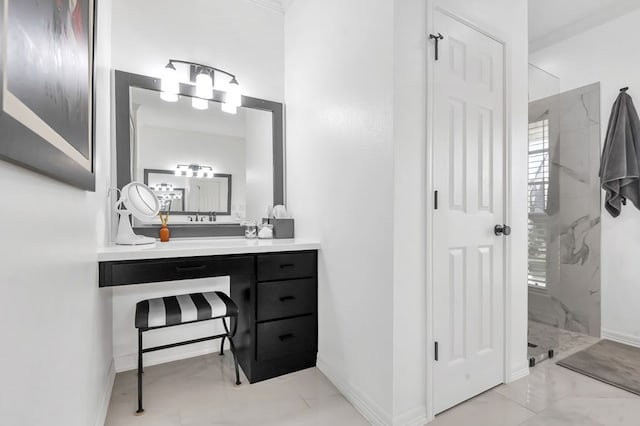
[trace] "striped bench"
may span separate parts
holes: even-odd
[[[144,300],[137,303],[135,317],[135,326],[138,330],[138,409],[136,413],[141,415],[144,411],[142,405],[142,390],[143,354],[169,348],[221,338],[220,355],[223,355],[224,339],[228,338],[235,365],[236,385],[240,385],[239,372],[235,346],[233,340],[237,327],[238,307],[224,292],[213,292],[195,293]],[[225,333],[207,337],[147,348],[143,348],[142,334],[146,331],[208,320],[221,319]],[[225,318],[229,318],[232,324],[231,331],[227,325]]]

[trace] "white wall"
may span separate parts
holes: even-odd
[[[529,100],[530,102],[554,95],[560,93],[560,83],[559,78],[533,65],[529,64],[528,83],[529,81]]]
[[[427,300],[425,280],[427,254],[426,249],[426,142],[427,44],[427,2],[420,0],[394,1],[394,194],[394,255],[393,302],[394,310],[393,349],[393,411],[394,425],[415,424],[416,419],[426,420],[426,398]]]
[[[296,236],[320,239],[322,246],[319,257],[319,343],[318,366],[359,409],[368,411],[369,420],[390,425],[392,409],[393,233],[393,6],[392,0],[330,0],[324,1],[296,0],[285,14],[285,54],[287,121],[287,171],[288,205],[296,221]]]
[[[105,241],[107,233],[105,217],[106,195],[110,172],[109,49],[110,1],[101,1],[98,12],[98,33],[96,57],[97,71],[96,193],[86,192],[7,163],[0,161],[0,180],[5,183],[0,205],[2,212],[0,258],[0,283],[2,290],[0,301],[0,335],[3,339],[0,354],[0,423],[19,426],[44,425],[79,426],[103,424],[113,379],[111,336],[111,291],[98,288],[96,248]]]
[[[245,95],[281,102],[284,98],[284,62],[283,15],[273,10],[259,6],[247,0],[194,0],[178,3],[171,0],[113,0],[112,65],[115,69],[158,77],[169,58],[190,60],[225,69],[237,75]],[[134,302],[158,295],[158,286],[146,284],[125,289],[114,289],[113,314],[113,338],[117,371],[135,368],[130,358],[137,350],[136,331],[133,325]],[[199,345],[192,345],[161,353],[150,359],[151,363],[183,358],[216,350],[218,342],[206,342]],[[208,279],[175,283],[161,283],[160,290],[168,292],[188,292],[206,289],[217,290],[221,284],[220,280]],[[182,336],[200,331],[196,325],[183,327],[179,330],[160,330],[154,338],[158,344],[176,341],[176,333]]]
[[[637,49],[636,43],[640,36],[640,9],[622,17],[542,50],[531,53],[530,62],[539,67],[559,77],[561,92],[599,81],[601,85],[601,127],[603,144],[612,105],[619,92],[619,88],[629,86],[629,94],[636,99],[636,108],[640,98],[640,57],[634,53]],[[629,203],[618,218],[614,219],[602,209],[602,276],[602,335],[640,345],[640,312],[637,307],[637,302],[640,298],[636,264],[640,249],[640,213]]]

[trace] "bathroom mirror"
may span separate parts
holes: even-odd
[[[267,205],[284,204],[283,104],[244,96],[236,114],[223,113],[220,106],[225,94],[216,90],[205,111],[193,108],[194,86],[180,83],[180,96],[178,102],[166,102],[160,98],[160,79],[115,70],[117,183],[119,188],[132,181],[139,181],[149,185],[161,197],[171,200],[164,205],[171,213],[169,221],[172,237],[225,236],[243,236],[242,220],[259,220]],[[157,237],[160,222],[158,218],[150,221],[134,220],[135,233]]]

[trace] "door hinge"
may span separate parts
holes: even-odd
[[[438,351],[438,343],[436,340],[434,343],[434,355],[435,361],[438,361],[439,356]]]
[[[438,209],[438,190],[434,191],[434,209]]]

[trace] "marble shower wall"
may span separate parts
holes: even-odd
[[[565,329],[599,337],[601,320],[600,307],[600,255],[601,245],[599,168],[600,154],[600,83],[590,85],[529,103],[529,123],[549,119],[549,150],[550,154],[549,187],[547,209],[547,293],[530,291],[529,306],[529,318]]]

